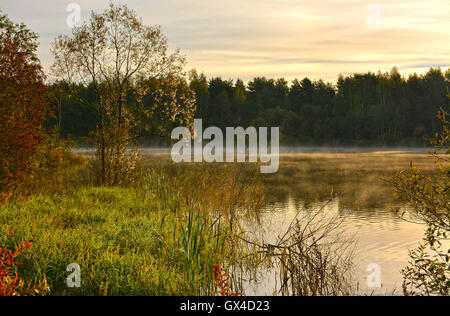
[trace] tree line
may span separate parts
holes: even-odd
[[[191,91],[195,93],[195,117],[203,119],[205,126],[217,126],[223,128],[230,126],[279,126],[283,144],[327,145],[387,146],[391,145],[420,146],[427,144],[427,140],[437,132],[440,125],[435,113],[441,108],[446,109],[450,104],[446,95],[450,85],[450,69],[445,73],[439,68],[431,68],[424,74],[412,74],[406,78],[401,75],[396,67],[389,72],[340,75],[336,84],[307,78],[301,80],[295,79],[290,83],[283,78],[275,79],[257,77],[245,84],[242,80],[225,80],[219,77],[209,79],[195,70],[190,71],[188,78],[179,80],[176,90],[180,95]],[[96,129],[99,119],[99,113],[96,108],[94,86],[89,85],[80,87],[85,102],[68,98],[62,100],[61,112],[62,116],[61,135],[66,136],[70,135],[76,139],[81,139]],[[148,93],[143,100],[144,107],[151,108],[158,99]],[[163,82],[153,78],[148,84],[154,88]],[[150,139],[149,135],[144,135],[143,139]],[[171,125],[168,129],[176,125],[176,121]],[[51,125],[58,120],[53,119]]]

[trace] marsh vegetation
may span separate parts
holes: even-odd
[[[449,229],[449,199],[448,160],[435,154],[435,161],[422,152],[380,151],[282,154],[277,174],[259,174],[259,165],[247,163],[190,163],[174,164],[168,154],[146,153],[138,147],[142,138],[158,135],[166,137],[175,126],[184,125],[190,129],[196,115],[204,114],[208,121],[222,127],[231,122],[235,125],[281,126],[285,141],[349,144],[420,144],[424,137],[440,129],[433,111],[422,113],[424,108],[446,105],[445,91],[449,86],[449,74],[434,68],[421,77],[415,75],[406,80],[397,72],[340,77],[336,87],[323,81],[295,80],[290,89],[285,79],[273,80],[257,78],[246,86],[240,79],[234,84],[218,78],[210,80],[192,70],[189,78],[184,70],[185,58],[179,51],[170,52],[167,40],[159,27],[146,26],[132,9],[111,3],[103,13],[92,12],[90,20],[73,28],[71,36],[58,36],[52,45],[54,83],[48,83],[37,56],[38,35],[0,13],[0,295],[247,295],[251,294],[310,295],[397,294],[404,281],[402,294],[448,295],[450,284],[447,246]],[[71,140],[64,137],[66,107],[92,117],[81,125],[84,143],[92,144],[91,155],[75,154]],[[376,290],[363,288],[367,263],[375,263],[382,268],[383,288]],[[445,128],[432,145],[447,150],[450,130],[445,111],[441,111],[438,117]],[[69,287],[67,268],[75,264],[80,267],[79,286]],[[424,234],[420,247],[408,253]],[[419,223],[407,222],[411,217]]]
[[[419,224],[410,223],[401,218],[396,211],[409,211],[405,202],[396,198],[392,186],[388,181],[396,172],[409,169],[411,162],[426,175],[434,177],[437,173],[433,158],[424,150],[372,150],[355,151],[350,148],[343,148],[316,152],[286,153],[280,155],[280,169],[276,174],[270,175],[258,174],[257,179],[261,183],[264,194],[264,200],[256,221],[245,221],[245,231],[255,240],[273,245],[288,245],[281,238],[288,230],[295,231],[290,226],[300,220],[301,228],[316,213],[315,222],[308,228],[328,222],[328,228],[335,227],[329,237],[348,250],[352,249],[351,264],[346,271],[352,283],[345,290],[361,293],[388,294],[401,294],[403,279],[401,271],[408,262],[408,250],[413,249],[422,238],[424,227]],[[258,277],[247,282],[247,293],[271,295],[275,293],[281,294],[280,261],[278,256],[270,267],[262,266]],[[171,162],[169,154],[162,152],[154,153],[143,156],[145,166],[159,165],[170,170],[179,168]],[[378,263],[382,269],[382,288],[367,288],[367,266],[372,263]],[[199,168],[194,164],[185,164],[184,168]],[[338,227],[332,226],[338,222]]]

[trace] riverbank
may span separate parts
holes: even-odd
[[[11,249],[25,241],[34,241],[21,260],[23,264],[16,267],[20,277],[27,283],[47,279],[51,295],[212,295],[216,291],[215,274],[218,266],[225,272],[236,252],[229,247],[233,235],[224,219],[209,214],[209,210],[193,200],[194,196],[186,196],[181,183],[167,178],[163,171],[151,171],[132,186],[124,188],[86,187],[73,188],[56,194],[37,194],[25,201],[17,201],[0,207],[0,246]],[[69,288],[65,280],[70,274],[67,269],[70,264],[78,264],[81,270],[81,288]]]

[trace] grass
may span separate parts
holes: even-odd
[[[29,281],[47,279],[51,295],[205,295],[214,292],[214,265],[223,265],[230,262],[227,249],[231,233],[220,216],[213,216],[198,203],[187,203],[187,199],[179,188],[162,173],[153,172],[135,186],[126,188],[87,187],[70,190],[56,194],[35,195],[26,201],[13,202],[0,208],[0,245],[10,249],[25,240],[34,240],[30,256],[19,269],[20,276]],[[75,262],[81,266],[82,288],[68,288],[66,284],[67,266]]]
[[[126,187],[96,187],[83,180],[85,173],[80,172],[62,187],[50,184],[24,201],[17,200],[0,207],[0,248],[14,249],[17,244],[34,239],[29,258],[17,267],[20,276],[28,282],[47,280],[51,295],[211,295],[221,292],[214,277],[218,267],[232,281],[230,293],[242,293],[242,272],[256,267],[262,262],[256,251],[239,243],[241,233],[239,223],[242,218],[257,215],[264,203],[264,197],[282,199],[285,194],[311,201],[329,199],[332,192],[341,199],[339,203],[371,207],[372,201],[391,205],[392,188],[380,178],[390,176],[394,171],[407,168],[410,160],[415,160],[427,171],[430,164],[426,155],[400,154],[324,154],[282,155],[280,171],[270,177],[253,173],[259,168],[211,164],[172,165],[165,156],[147,156],[141,176]],[[68,276],[67,265],[77,263],[81,268],[81,288],[68,288],[65,281]],[[258,184],[260,180],[264,181],[265,189]]]

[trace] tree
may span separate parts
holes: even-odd
[[[233,82],[230,80],[226,81],[219,77],[210,80],[209,85],[210,99],[210,103],[209,107],[208,116],[210,120],[209,124],[224,128],[227,126],[227,122],[231,123],[232,115],[233,86]]]
[[[42,123],[48,111],[47,89],[44,83],[44,74],[35,53],[37,36],[26,28],[23,24],[14,24],[4,15],[0,15],[0,143],[0,200],[4,201],[10,198],[17,189],[32,178],[32,169],[35,161],[34,157],[38,150],[38,146],[43,143],[45,135]]]
[[[174,92],[181,96],[191,91],[195,93],[196,101],[195,117],[202,118],[206,126],[248,126],[257,123],[267,122],[279,126],[283,141],[316,144],[398,146],[425,146],[427,138],[431,137],[440,124],[433,114],[440,107],[450,106],[450,102],[446,97],[446,92],[450,87],[450,70],[444,75],[440,69],[433,69],[422,75],[413,74],[404,79],[395,67],[391,72],[365,73],[339,76],[336,85],[320,80],[294,80],[289,87],[285,79],[255,78],[246,84],[239,79],[235,81],[218,78],[207,79],[204,75],[192,70],[189,74],[189,89],[182,88],[185,80],[180,80],[169,89],[164,88],[165,93]],[[77,137],[85,136],[87,131],[100,120],[92,112],[96,105],[93,84],[86,85],[78,85],[85,103],[64,98],[62,109],[62,135],[70,133]],[[150,92],[144,97],[145,109],[149,110],[158,104],[156,93]],[[149,91],[158,91],[161,82],[153,77],[147,81]],[[164,122],[164,116],[150,110],[153,115],[151,122],[155,127]],[[166,130],[171,124],[165,124]],[[167,123],[174,124],[171,119]]]
[[[194,91],[196,99],[196,112],[195,117],[203,119],[204,123],[208,121],[208,113],[209,109],[210,97],[208,82],[205,75],[203,73],[199,75],[196,70],[191,70],[189,74],[190,86],[191,90]]]
[[[241,123],[243,119],[243,108],[245,104],[246,100],[246,88],[244,83],[241,79],[237,79],[237,80],[234,87],[233,98],[233,125],[238,127]]]
[[[404,292],[408,295],[450,295],[450,250],[448,243],[450,236],[450,169],[448,165],[448,154],[450,154],[450,125],[446,118],[447,112],[440,111],[438,116],[443,124],[443,132],[436,135],[432,142],[437,149],[434,155],[438,173],[438,178],[432,178],[424,175],[412,165],[409,171],[397,174],[391,181],[395,188],[396,196],[409,202],[414,210],[411,220],[425,224],[426,228],[424,240],[417,249],[410,252],[411,264],[402,271],[405,279]]]
[[[27,28],[26,24],[20,23],[15,23],[10,20],[7,15],[1,13],[2,11],[0,10],[0,33],[3,34],[8,33],[12,41],[18,43],[21,47],[22,51],[26,54],[28,58],[34,62],[38,62],[38,59],[36,53],[38,46],[38,35]]]
[[[98,183],[108,185],[118,184],[126,178],[128,171],[133,169],[135,162],[131,157],[136,155],[136,150],[130,157],[125,155],[127,146],[135,144],[138,137],[145,135],[153,128],[152,123],[153,114],[157,112],[169,121],[177,120],[188,125],[192,124],[192,116],[194,112],[195,100],[192,93],[186,93],[182,96],[177,95],[180,78],[184,76],[182,71],[186,60],[179,51],[169,54],[167,41],[159,26],[146,26],[136,14],[125,5],[115,5],[111,2],[108,9],[100,14],[92,12],[90,21],[72,29],[72,36],[59,36],[55,40],[51,49],[55,60],[52,70],[56,77],[67,82],[74,88],[73,97],[79,97],[80,93],[76,89],[81,82],[85,86],[92,85],[94,91],[99,114],[99,121],[95,136],[98,150],[94,166]],[[158,102],[149,108],[144,106],[143,99],[151,92]],[[150,91],[152,79],[164,80],[164,89]],[[156,111],[157,106],[161,111]]]
[[[425,114],[428,114],[427,120],[431,130],[433,134],[438,130],[439,122],[436,118],[435,115],[439,108],[445,106],[448,100],[446,97],[446,93],[447,85],[445,79],[445,77],[440,68],[432,68],[423,76],[424,88],[426,89],[427,93],[423,103],[424,108],[423,110]]]
[[[57,111],[54,116],[47,119],[46,124],[49,127],[54,127],[56,131],[55,137],[57,140],[69,137],[83,138],[88,137],[91,131],[95,131],[97,125],[99,121],[98,107],[95,103],[95,93],[93,87],[80,85],[77,90],[80,94],[80,98],[82,102],[77,98],[71,97],[70,93],[73,89],[65,82],[57,82],[49,86],[53,99],[53,105],[56,107]]]
[[[314,89],[312,81],[305,77],[302,81],[298,81],[298,79],[294,79],[290,92],[290,99],[292,110],[299,111],[304,105],[312,103],[313,95],[313,89]]]

